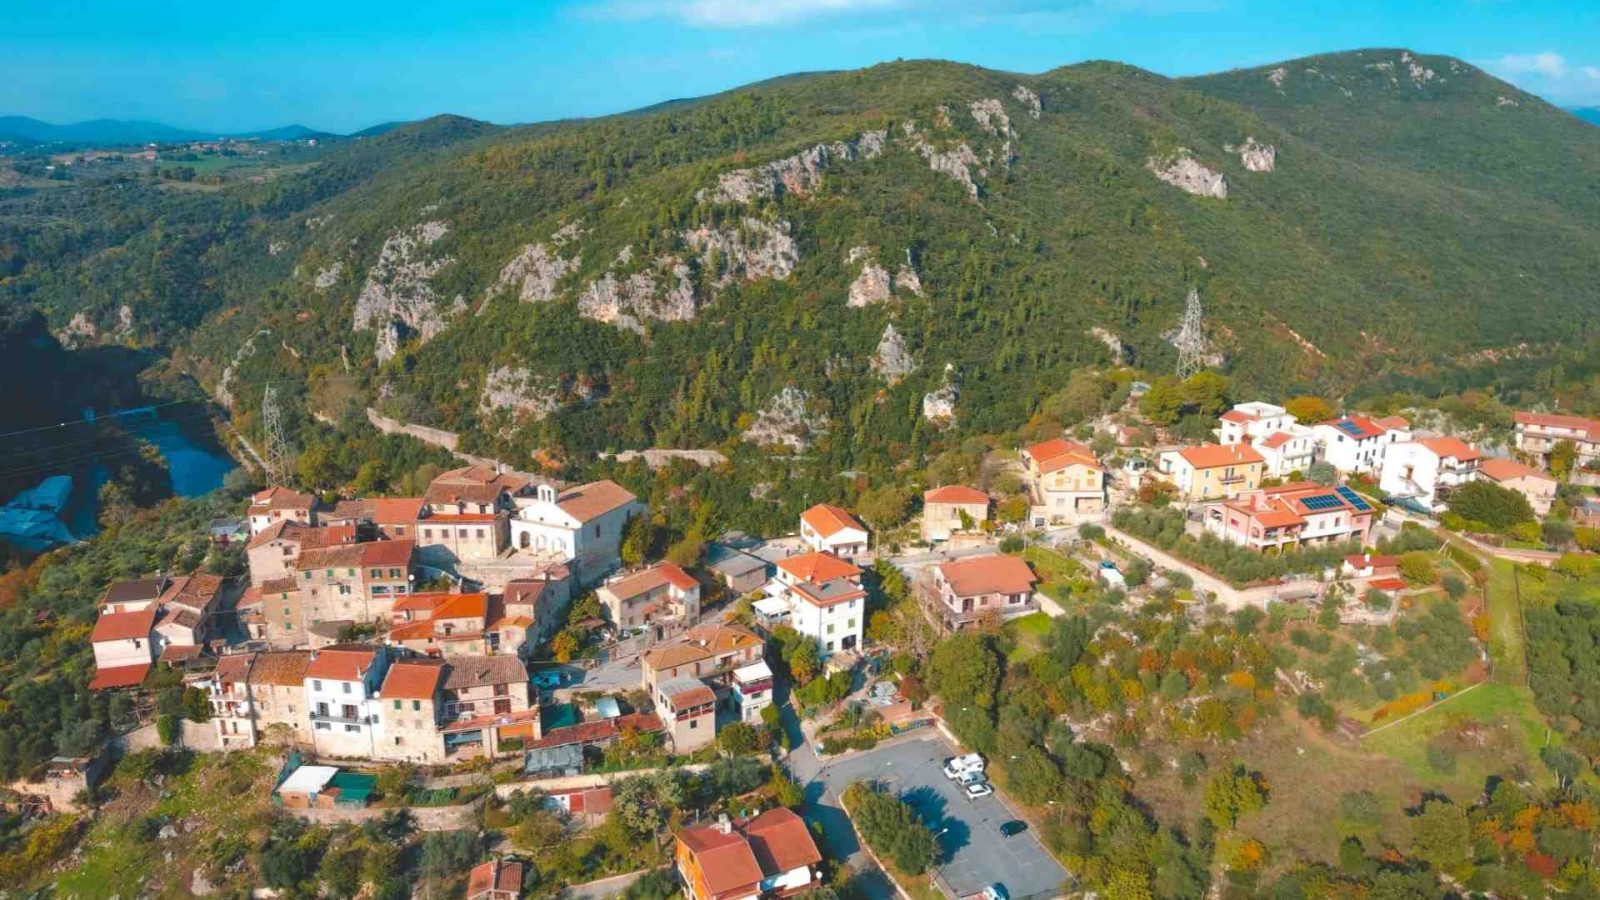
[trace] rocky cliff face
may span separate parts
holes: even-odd
[[[791,384],[779,392],[759,411],[753,424],[742,432],[742,440],[762,446],[786,446],[798,452],[807,449],[814,439],[827,432],[827,419],[808,410],[810,399],[805,391]]]
[[[915,359],[907,347],[903,337],[891,323],[886,326],[871,360],[872,369],[886,380],[891,386],[897,384],[907,376],[914,373],[918,367]]]
[[[792,156],[753,168],[741,169],[723,173],[714,189],[697,193],[697,199],[708,199],[720,203],[745,203],[786,193],[805,195],[811,193],[821,180],[824,170],[834,164],[859,158],[870,159],[879,155],[885,147],[886,132],[869,130],[854,140],[815,145]]]
[[[699,258],[702,270],[714,273],[715,283],[722,287],[738,279],[751,280],[767,279],[784,280],[790,276],[799,260],[798,248],[792,235],[792,226],[786,220],[770,223],[748,216],[742,220],[739,230],[715,230],[706,226],[682,232],[680,236],[684,242]]]
[[[1036,120],[1042,117],[1042,105],[1040,97],[1036,92],[1024,85],[1019,84],[1013,90],[1012,97],[1025,106],[1028,115]]]
[[[516,287],[518,299],[522,302],[546,302],[555,298],[557,285],[564,276],[578,269],[582,259],[576,255],[566,258],[555,255],[542,242],[523,246],[519,252],[501,271],[498,282],[502,286]]]
[[[1187,148],[1181,148],[1165,160],[1152,157],[1147,161],[1146,168],[1162,181],[1194,195],[1219,199],[1227,199],[1228,185],[1225,175],[1208,168],[1195,159]]]
[[[915,129],[915,123],[908,121],[902,127],[913,149],[924,157],[932,171],[945,175],[960,183],[970,196],[975,199],[979,196],[979,188],[973,177],[972,170],[977,167],[980,175],[985,175],[981,168],[981,160],[967,143],[963,141],[941,150]]]
[[[552,376],[535,374],[525,367],[503,366],[487,374],[479,401],[479,408],[486,418],[495,418],[497,413],[507,412],[511,425],[541,421],[568,403],[588,404],[604,391],[592,381],[567,374]]]
[[[973,101],[969,107],[972,116],[982,130],[991,135],[1008,137],[1012,135],[1010,120],[1002,102],[998,99],[991,98]]]
[[[336,284],[344,269],[343,261],[335,261],[330,265],[318,271],[313,278],[313,287],[318,291],[324,291]]]
[[[1243,144],[1236,146],[1228,145],[1224,148],[1227,152],[1238,153],[1242,163],[1247,170],[1255,172],[1270,172],[1275,170],[1276,149],[1273,145],[1260,143],[1252,136],[1246,138]]]
[[[953,364],[946,364],[944,372],[944,384],[934,391],[924,395],[922,402],[922,414],[924,419],[941,427],[948,427],[954,423],[956,416],[956,407],[960,393]]]
[[[633,273],[620,278],[613,272],[608,272],[601,278],[588,284],[578,298],[579,313],[586,317],[641,333],[647,321],[671,322],[693,320],[697,310],[690,268],[672,255],[657,258],[652,269]]]
[[[371,268],[355,305],[353,325],[356,330],[378,330],[378,340],[375,353],[380,362],[393,357],[402,342],[412,337],[427,340],[443,330],[446,323],[437,306],[438,299],[430,279],[454,260],[450,257],[430,258],[426,249],[448,233],[448,226],[443,221],[428,221],[390,236],[383,245],[378,260]]]

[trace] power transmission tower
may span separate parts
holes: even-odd
[[[266,475],[271,485],[284,485],[287,479],[288,450],[274,387],[269,383],[265,388],[262,410],[263,431],[265,439],[265,452],[263,461],[266,468]]]
[[[1197,289],[1191,289],[1187,298],[1185,311],[1180,328],[1174,342],[1178,352],[1177,375],[1180,379],[1185,379],[1205,368],[1205,358],[1206,343],[1202,326],[1203,322],[1201,301]]]

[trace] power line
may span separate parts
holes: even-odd
[[[287,472],[287,444],[283,431],[280,411],[277,403],[274,385],[269,384],[265,387],[261,411],[265,438],[264,447],[264,461],[267,475],[271,484],[285,484]]]
[[[1181,379],[1186,379],[1205,368],[1205,354],[1206,342],[1203,330],[1203,313],[1198,290],[1192,288],[1187,297],[1185,311],[1180,328],[1174,342],[1178,351],[1177,376]]]

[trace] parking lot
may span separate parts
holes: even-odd
[[[906,740],[828,764],[820,777],[828,786],[822,802],[837,803],[837,795],[855,780],[874,780],[894,792],[916,809],[925,823],[937,833],[941,854],[938,872],[958,897],[974,894],[996,882],[1004,884],[1013,900],[1036,896],[1056,897],[1068,873],[1042,846],[1032,829],[1007,839],[999,833],[1000,825],[1017,817],[998,793],[970,801],[956,784],[944,777],[941,768],[944,759],[956,753],[937,733],[930,732],[918,739]]]

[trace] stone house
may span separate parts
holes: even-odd
[[[920,534],[923,540],[929,542],[948,540],[952,534],[979,529],[988,519],[990,498],[987,494],[974,488],[957,485],[950,485],[927,490],[923,496],[923,508]]]

